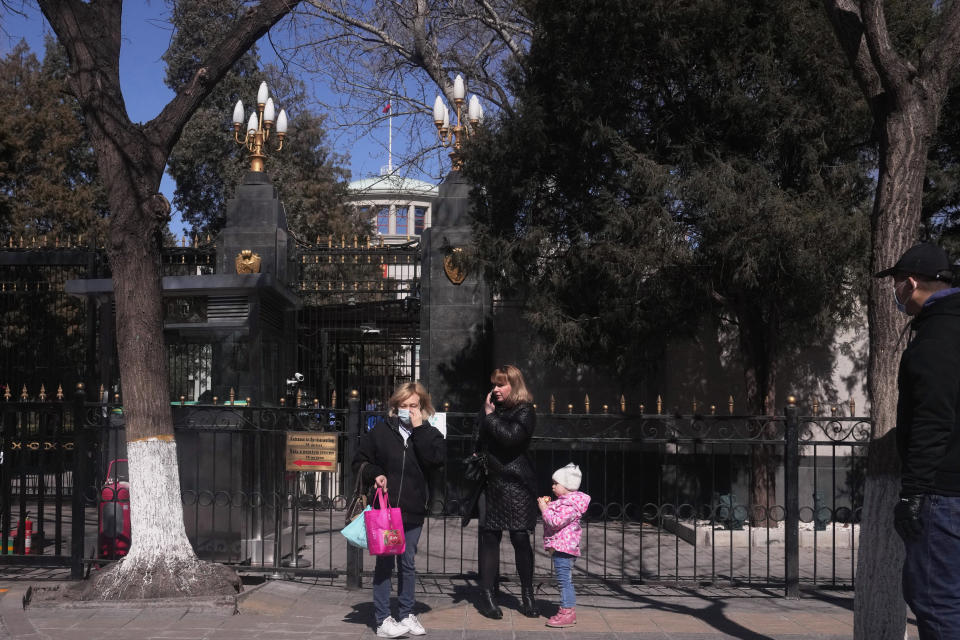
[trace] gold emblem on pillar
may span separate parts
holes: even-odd
[[[444,256],[443,262],[444,272],[453,285],[459,285],[463,283],[467,275],[467,271],[465,263],[465,255],[462,248],[456,247]]]
[[[260,272],[261,262],[261,257],[250,250],[244,249],[235,257],[236,272],[239,274],[252,274]]]

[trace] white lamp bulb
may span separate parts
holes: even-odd
[[[268,87],[265,81],[260,84],[257,96],[257,104],[265,104],[269,95]]]
[[[252,133],[256,133],[258,126],[258,121],[256,113],[252,113],[249,118],[247,128],[248,132]]]
[[[242,124],[244,115],[244,109],[242,101],[238,100],[235,106],[233,113],[233,120],[234,124],[238,125]]]
[[[267,122],[273,122],[275,119],[275,108],[274,103],[272,98],[268,98],[266,102],[264,113],[264,120]]]
[[[454,80],[454,85],[453,92],[455,100],[463,100],[465,96],[465,85],[462,77],[459,73]]]
[[[276,131],[281,134],[285,134],[287,132],[288,124],[287,116],[285,110],[281,109],[277,118],[276,125]]]
[[[443,123],[444,117],[445,106],[440,96],[437,95],[433,108],[433,118],[436,125],[439,126]]]
[[[482,117],[482,108],[479,100],[476,95],[472,95],[469,101],[468,112],[468,117],[471,122],[478,122]]]

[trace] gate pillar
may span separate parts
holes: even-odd
[[[486,378],[491,368],[489,349],[490,298],[488,289],[479,271],[469,258],[472,242],[469,212],[470,185],[459,171],[451,171],[440,187],[431,225],[421,236],[422,258],[421,307],[421,379],[430,391],[436,407],[448,401],[453,410],[471,410],[480,406],[484,394],[489,390]]]

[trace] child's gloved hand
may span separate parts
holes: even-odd
[[[550,497],[544,496],[537,499],[538,506],[542,512],[546,510],[550,501]]]

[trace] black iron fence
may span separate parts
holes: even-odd
[[[797,407],[789,407],[779,416],[573,414],[541,413],[532,449],[543,496],[549,493],[551,471],[573,460],[584,471],[582,490],[593,498],[583,523],[582,556],[575,565],[579,581],[705,584],[776,588],[791,596],[810,585],[852,586],[854,582],[869,418],[799,416]],[[199,556],[255,572],[346,576],[354,584],[374,566],[367,555],[350,551],[339,532],[353,482],[350,467],[358,433],[378,418],[353,398],[346,409],[311,407],[254,407],[239,403],[211,405],[173,404],[186,528]],[[4,545],[0,563],[72,566],[75,574],[122,554],[136,533],[128,530],[129,487],[124,476],[125,442],[121,406],[88,403],[82,392],[71,400],[18,401],[15,397],[1,404],[3,463],[0,467],[0,533]],[[427,577],[471,577],[476,571],[476,523],[459,525],[467,489],[460,460],[472,450],[477,414],[444,413],[449,463],[432,481],[433,499],[418,552],[418,572]],[[337,461],[324,472],[286,470],[285,441],[290,430],[331,434],[338,445]],[[551,573],[539,526],[535,534],[536,576],[545,582]],[[753,500],[759,463],[767,467],[763,503]],[[509,544],[501,555],[503,576],[514,572]]]

